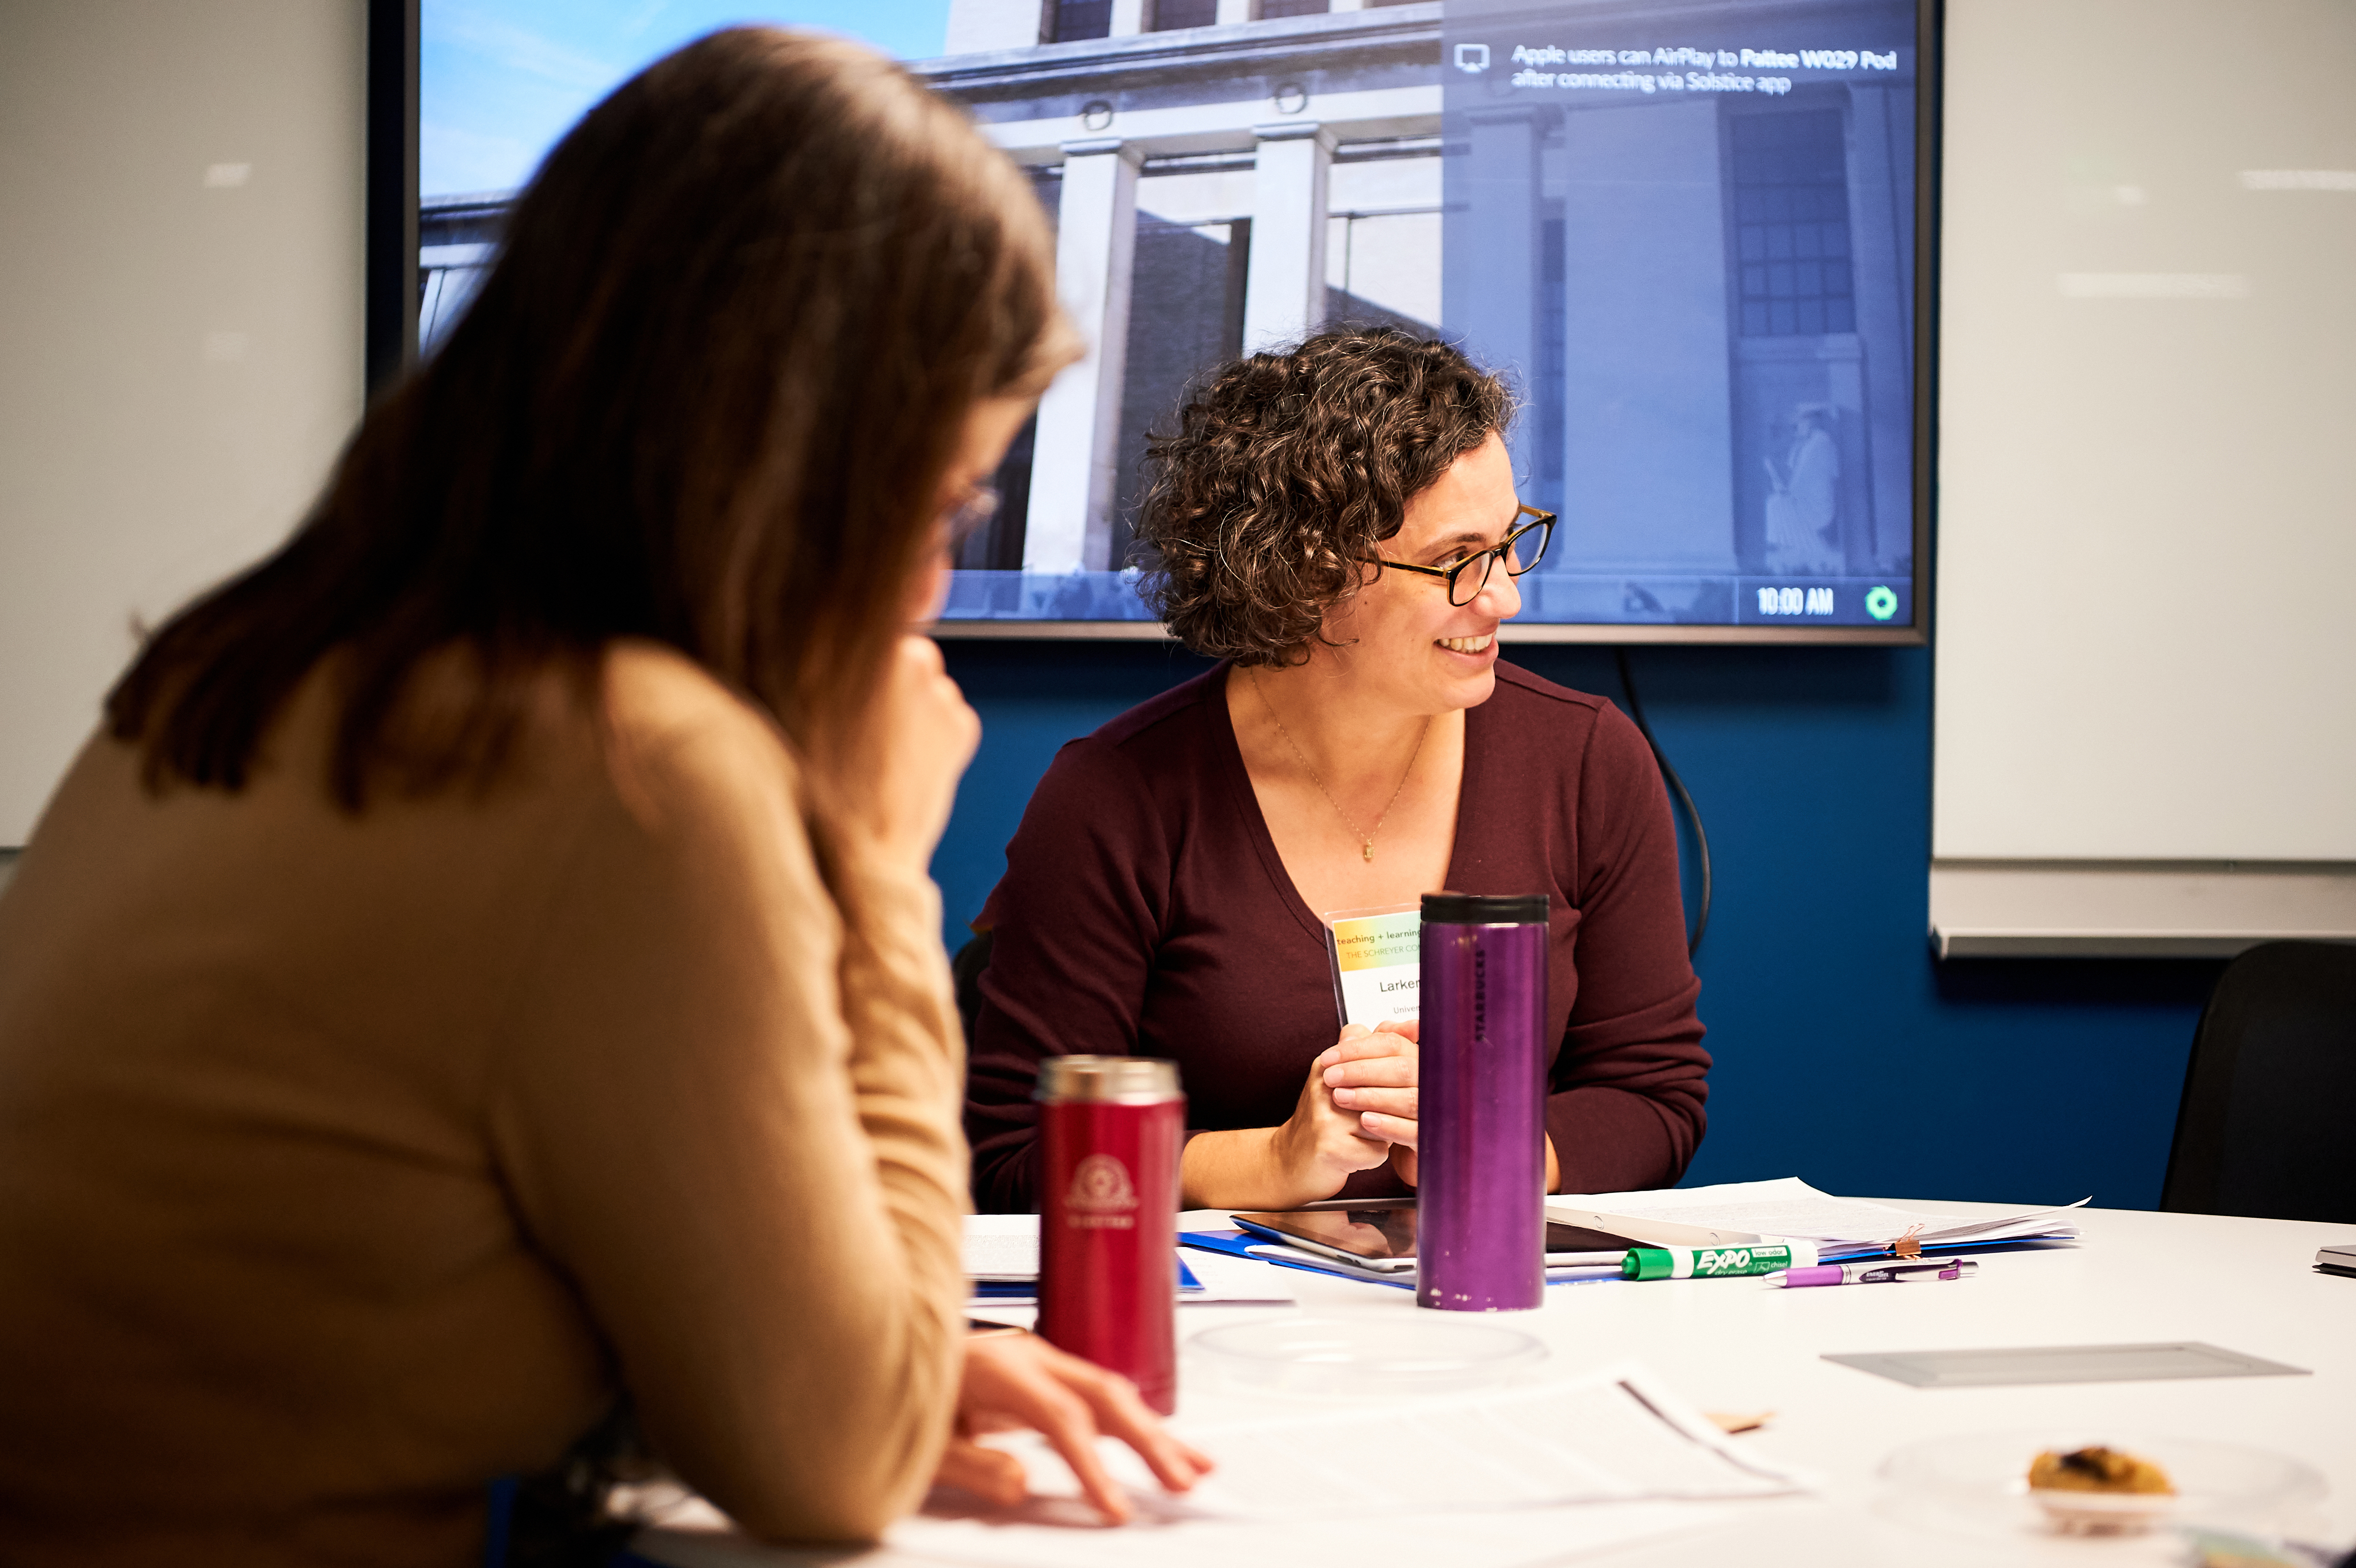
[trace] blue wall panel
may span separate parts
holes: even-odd
[[[1931,656],[1925,650],[1645,648],[1630,653],[1649,719],[1702,810],[1714,855],[1717,898],[1697,964],[1713,1069],[1709,1129],[1688,1183],[1799,1175],[1828,1190],[1852,1194],[2062,1203],[2091,1193],[2105,1208],[2156,1205],[2192,1031],[2217,963],[2062,960],[1934,961],[1926,941]],[[983,718],[985,737],[935,864],[953,946],[1002,871],[1002,848],[1057,746],[1207,665],[1161,645],[948,642],[948,666]],[[1585,691],[1619,694],[1609,650],[1522,646],[1506,656],[1540,675]]]

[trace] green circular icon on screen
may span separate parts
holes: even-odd
[[[1877,585],[1869,590],[1864,599],[1864,606],[1869,615],[1877,620],[1887,621],[1897,612],[1899,601],[1893,590],[1886,585]]]

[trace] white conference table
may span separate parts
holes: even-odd
[[[1692,1405],[1710,1411],[1775,1412],[1763,1429],[1736,1439],[1822,1480],[1815,1496],[1704,1504],[1708,1523],[1605,1552],[1613,1568],[1683,1568],[1706,1564],[2079,1564],[2154,1561],[2154,1544],[2068,1538],[1999,1539],[1901,1517],[1876,1472],[1894,1448],[1937,1436],[2026,1428],[2171,1435],[2273,1449],[2320,1470],[2332,1487],[2298,1535],[2345,1552],[2356,1539],[2356,1280],[2320,1274],[2310,1266],[2319,1246],[2356,1240],[2356,1226],[2087,1208],[2077,1248],[1987,1252],[1976,1279],[1933,1285],[1776,1290],[1752,1279],[1553,1285],[1542,1310],[1474,1320],[1507,1324],[1543,1339],[1551,1354],[1529,1379],[1568,1377],[1623,1357],[1639,1360]],[[1819,1359],[1828,1353],[2186,1341],[2199,1341],[2310,1370],[2310,1375],[1973,1389],[1917,1389]],[[1180,1340],[1206,1328],[1284,1313],[1424,1315],[1407,1291],[1286,1269],[1298,1308],[1191,1304],[1178,1309]],[[884,1549],[852,1553],[767,1549],[735,1539],[653,1531],[640,1539],[640,1553],[684,1568],[824,1563],[846,1568],[913,1568],[930,1560]],[[1181,1418],[1248,1407],[1194,1375],[1182,1356]],[[1890,1200],[1916,1212],[1997,1214],[1996,1206]],[[1123,1562],[1119,1532],[1098,1538],[1108,1568]],[[1021,1308],[980,1315],[1022,1322]],[[1189,1216],[1189,1229],[1222,1217]]]

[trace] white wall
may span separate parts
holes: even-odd
[[[150,622],[283,538],[315,491],[359,412],[361,389],[365,36],[360,0],[8,0],[0,6],[0,845],[21,844],[58,777],[96,722],[101,697],[134,650],[134,620]]]
[[[2151,0],[1954,0],[1947,24],[1933,916],[1935,928],[2014,940],[1982,950],[2222,950],[2258,935],[2356,935],[2356,492],[2347,468],[2356,396],[2356,7],[2340,0],[2153,4]]]

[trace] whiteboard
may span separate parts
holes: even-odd
[[[1963,923],[1958,889],[1970,887],[1974,929],[2054,940],[1980,950],[2076,950],[2147,928],[2177,940],[2134,950],[2225,950],[2256,935],[2356,935],[2356,3],[2331,0],[1952,0],[1947,12],[1940,341],[1933,927]]]
[[[11,0],[0,8],[0,846],[20,845],[69,761],[97,724],[102,697],[135,649],[134,631],[280,542],[305,508],[360,413],[366,5],[357,0]]]

